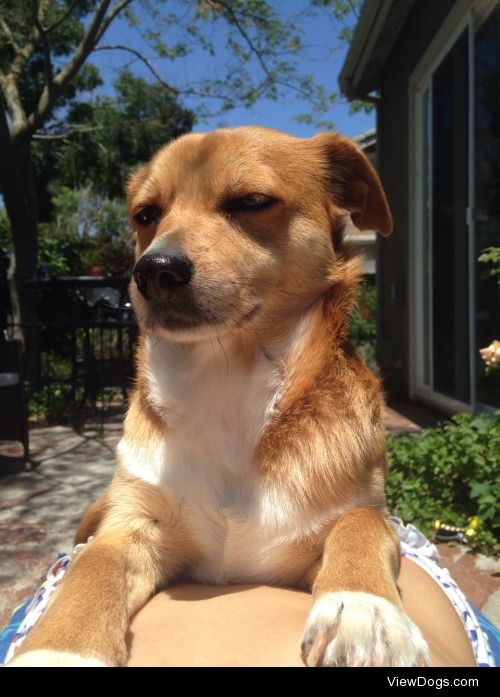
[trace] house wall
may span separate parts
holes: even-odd
[[[391,237],[377,240],[377,267],[379,335],[379,359],[386,386],[391,395],[398,398],[408,398],[410,389],[409,338],[409,199],[410,193],[409,170],[409,100],[408,85],[410,77],[424,52],[454,4],[454,0],[418,0],[408,18],[387,59],[381,78],[381,93],[382,97],[377,116],[378,142],[378,169],[385,188],[394,218],[394,231]]]

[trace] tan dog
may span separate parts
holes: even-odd
[[[138,356],[138,377],[118,451],[118,468],[106,498],[85,518],[80,537],[99,524],[95,539],[77,555],[56,598],[26,640],[14,665],[125,665],[127,658],[125,635],[129,619],[156,591],[181,576],[208,583],[256,582],[312,588],[314,603],[303,637],[302,654],[308,665],[417,665],[427,660],[427,646],[418,629],[403,612],[396,582],[400,561],[399,542],[385,516],[386,457],[380,385],[347,342],[347,324],[360,269],[342,239],[346,210],[359,228],[391,233],[392,220],[379,179],[360,149],[336,133],[303,140],[268,129],[250,127],[184,136],[164,147],[130,179],[128,190],[130,216],[137,233],[137,260],[131,292],[142,335]]]

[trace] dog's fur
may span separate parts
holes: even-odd
[[[131,283],[131,293],[142,334],[137,356],[138,374],[118,451],[118,468],[106,497],[89,511],[78,533],[81,540],[97,528],[96,538],[77,555],[55,600],[24,643],[15,663],[122,665],[127,661],[125,634],[130,616],[160,588],[180,577],[211,583],[255,582],[312,588],[315,602],[303,636],[302,655],[309,665],[416,665],[427,660],[427,647],[419,631],[403,612],[396,583],[400,559],[399,543],[385,516],[386,457],[381,386],[347,341],[347,326],[359,275],[359,263],[342,239],[347,212],[357,227],[389,234],[393,223],[378,176],[355,144],[334,133],[303,140],[268,129],[248,127],[184,136],[166,146],[132,177],[128,186],[130,216],[137,233],[137,257],[178,252],[192,262],[193,276],[181,289],[146,297]]]

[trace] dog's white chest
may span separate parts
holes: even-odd
[[[123,464],[131,473],[163,488],[180,507],[183,518],[193,539],[202,552],[203,559],[193,573],[198,580],[208,582],[249,581],[272,577],[285,555],[284,543],[299,532],[300,522],[283,495],[265,484],[256,469],[253,459],[255,449],[279,399],[281,392],[279,366],[262,357],[250,371],[230,362],[216,342],[211,350],[220,355],[199,356],[197,361],[187,362],[177,346],[152,339],[146,347],[146,361],[151,399],[156,408],[164,412],[169,428],[165,442],[154,455],[138,453],[124,441],[120,444],[120,453]]]
[[[197,480],[211,482],[223,498],[225,489],[234,487],[234,479],[245,479],[248,475],[255,447],[272,415],[281,392],[281,379],[277,365],[262,356],[251,369],[246,369],[224,350],[223,344],[214,340],[186,355],[181,346],[151,339],[146,343],[146,362],[151,401],[158,410],[164,413],[168,428],[168,441],[165,466],[161,474],[173,485],[182,487],[183,478],[190,480],[189,470]]]
[[[227,583],[276,582],[281,579],[289,557],[286,535],[282,529],[271,521],[260,518],[264,512],[256,506],[255,510],[241,511],[230,508],[214,509],[210,512],[204,511],[196,506],[189,511],[190,524],[203,551],[203,559],[192,569],[191,576],[198,581],[208,583]]]

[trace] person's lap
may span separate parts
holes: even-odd
[[[184,584],[174,586],[154,597],[133,619],[129,632],[130,666],[303,666],[300,651],[300,640],[312,602],[311,595],[300,590],[261,586],[212,586]],[[399,583],[404,607],[409,615],[420,627],[430,646],[432,666],[475,666],[471,645],[458,615],[439,585],[424,571],[409,559],[403,557]]]

